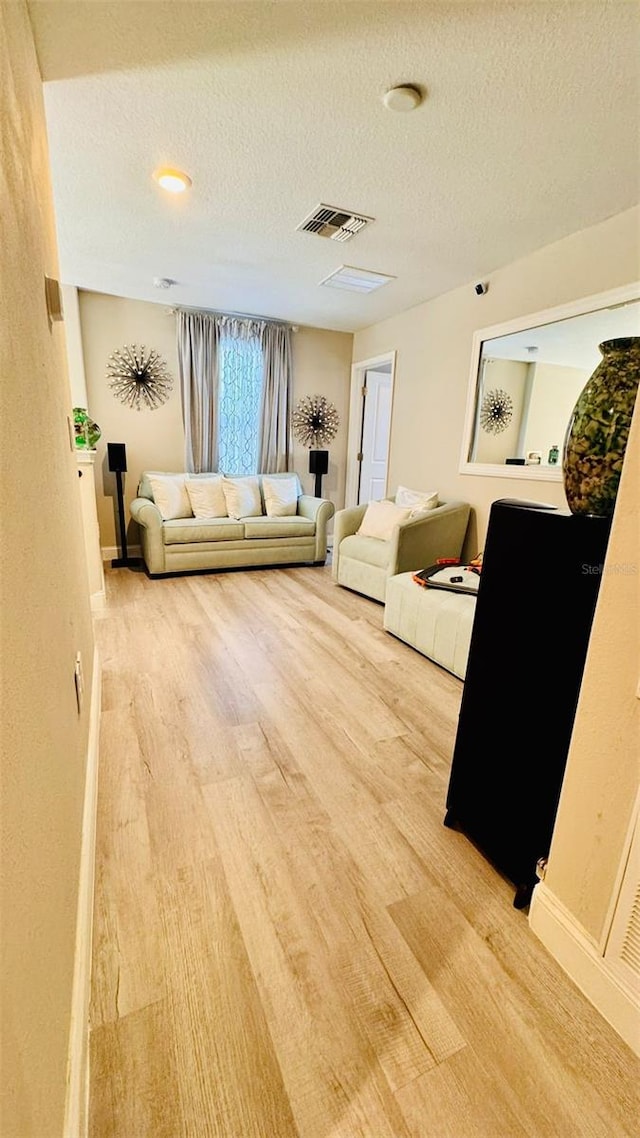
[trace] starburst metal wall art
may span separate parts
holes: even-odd
[[[480,425],[485,432],[492,434],[498,434],[505,430],[511,421],[513,413],[513,402],[511,396],[502,389],[497,388],[486,392],[480,408]]]
[[[155,349],[134,345],[127,345],[110,355],[107,367],[107,379],[114,394],[124,405],[137,410],[153,410],[159,407],[169,398],[173,385],[173,379],[165,361]]]
[[[310,448],[325,448],[336,436],[340,420],[335,406],[327,400],[325,396],[316,394],[312,396],[305,396],[300,400],[293,411],[292,426],[294,437],[301,444]]]

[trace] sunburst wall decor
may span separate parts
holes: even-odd
[[[336,437],[340,421],[335,406],[327,400],[325,396],[316,394],[312,396],[305,396],[300,400],[293,411],[292,426],[294,437],[301,444],[310,448],[324,448]]]
[[[155,349],[134,345],[127,345],[110,355],[107,367],[107,378],[114,394],[124,405],[137,410],[154,410],[167,401],[173,386],[173,379],[165,361]]]
[[[513,413],[513,402],[511,396],[502,389],[497,388],[487,392],[483,398],[480,410],[480,424],[485,433],[498,434],[505,430],[511,421]]]

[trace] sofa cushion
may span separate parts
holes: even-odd
[[[186,475],[177,473],[148,473],[148,479],[153,495],[153,499],[164,520],[187,518],[194,516],[186,486]]]
[[[258,476],[230,477],[223,476],[222,484],[229,516],[237,519],[262,515],[262,500]]]
[[[285,478],[277,478],[272,476],[264,475],[261,479],[266,513],[270,517],[296,516],[297,510],[297,502],[299,490],[298,478],[295,474]]]
[[[209,475],[196,477],[189,475],[186,481],[186,488],[191,504],[193,513],[196,518],[222,518],[228,516],[226,501],[222,485],[222,474],[210,474]]]
[[[218,472],[189,473],[179,472],[156,471],[149,470],[141,473],[137,491],[137,496],[147,498],[153,501],[153,493],[149,479],[153,475],[160,475],[172,477],[183,477],[191,479],[208,478]]]
[[[344,538],[340,544],[340,560],[344,557],[360,561],[379,568],[386,568],[390,561],[392,548],[391,543],[380,539],[363,536],[358,533]]]
[[[253,517],[244,519],[244,530],[246,539],[261,538],[280,538],[313,536],[315,532],[315,522],[298,516],[292,517],[270,517],[264,516],[259,518]]]
[[[165,545],[213,541],[221,541],[242,540],[245,535],[245,529],[242,522],[228,517],[215,519],[189,518],[169,520],[163,524],[163,539]]]
[[[369,502],[360,526],[358,530],[358,535],[387,542],[391,539],[394,529],[401,523],[408,520],[411,515],[411,507],[402,508],[386,500]]]

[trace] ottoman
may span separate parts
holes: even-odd
[[[424,587],[416,583],[411,572],[391,576],[387,582],[383,623],[383,628],[459,678],[464,680],[477,597],[434,588]]]

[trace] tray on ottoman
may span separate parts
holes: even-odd
[[[469,651],[476,601],[475,596],[439,588],[423,587],[413,579],[414,573],[408,572],[391,577],[387,582],[383,623],[383,628],[459,678],[464,679]]]

